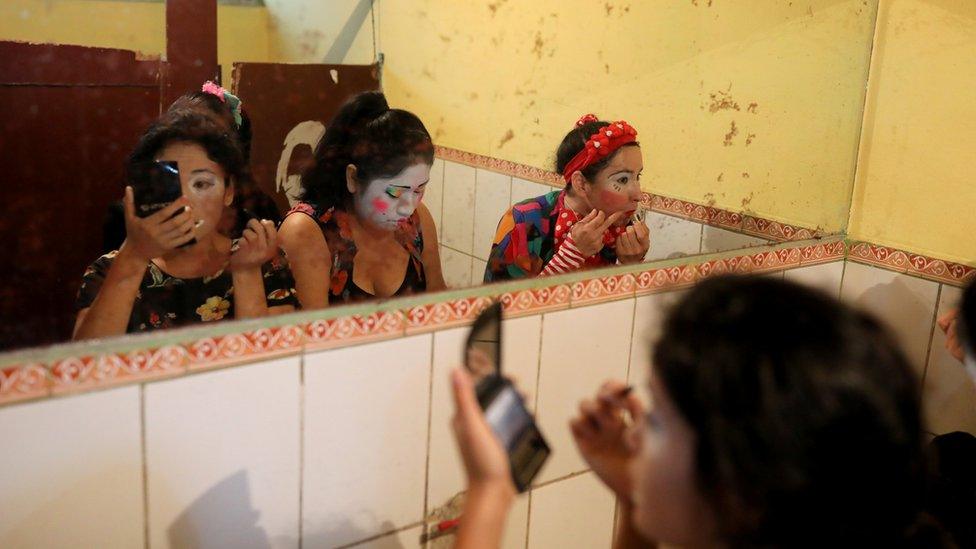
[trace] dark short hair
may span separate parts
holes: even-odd
[[[146,163],[151,162],[157,153],[169,143],[178,142],[195,143],[204,148],[210,160],[220,165],[228,178],[241,179],[245,172],[245,165],[241,148],[236,136],[214,120],[212,116],[188,109],[170,109],[152,124],[140,138],[126,162],[126,172],[130,177],[141,169]]]
[[[607,121],[594,121],[576,127],[565,135],[557,150],[555,166],[557,173],[562,175],[570,162],[585,146],[588,139],[602,128],[612,123]],[[598,173],[612,162],[615,157],[626,147],[639,146],[637,141],[624,145],[605,158],[579,171],[590,183],[594,182]]]
[[[758,277],[719,276],[702,281],[671,309],[653,353],[653,369],[668,395],[697,435],[696,472],[698,487],[717,518],[720,535],[734,547],[804,547],[855,546],[903,547],[918,522],[925,480],[919,382],[891,333],[872,317],[818,291],[784,281]]]
[[[236,131],[245,162],[249,162],[252,138],[252,127],[250,118],[245,109],[241,107],[241,115],[242,121],[240,126],[237,125],[232,112],[227,103],[211,93],[196,91],[184,95],[176,99],[167,110],[171,111],[178,110],[194,110],[199,109],[220,118],[229,128]]]
[[[358,180],[365,182],[378,178],[393,177],[417,162],[433,163],[434,149],[429,133],[420,119],[408,111],[390,108],[384,95],[379,92],[365,92],[354,97],[341,108],[329,125],[315,152],[315,165],[302,178],[303,200],[324,207],[348,208],[352,197],[346,185],[346,169],[349,164],[356,167]]]

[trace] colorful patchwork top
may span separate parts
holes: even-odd
[[[328,299],[330,304],[359,301],[376,297],[358,287],[353,281],[354,258],[357,250],[349,225],[349,214],[343,210],[332,208],[323,211],[314,205],[307,203],[299,203],[289,211],[286,217],[295,213],[307,214],[319,225],[332,256],[332,265]],[[424,244],[419,215],[415,212],[406,223],[402,223],[395,231],[395,237],[409,254],[410,258],[404,280],[400,287],[393,295],[398,296],[422,292],[426,290],[426,280],[423,263],[421,258]]]
[[[565,208],[565,191],[557,190],[544,195],[520,202],[507,211],[499,222],[484,278],[485,283],[539,276],[556,254],[558,248],[557,231],[560,235],[567,232],[568,227],[563,227],[560,220],[564,213],[576,220],[576,215]],[[618,260],[611,240],[599,253],[585,260],[584,267],[615,265]]]
[[[165,273],[154,263],[150,262],[139,288],[132,310],[127,328],[128,333],[166,329],[234,318],[234,307],[232,274],[222,269],[210,276],[199,278],[178,278]],[[265,264],[262,268],[267,307],[288,305],[298,307],[293,278],[282,256]],[[76,310],[80,311],[91,306],[99,292],[118,252],[113,251],[97,259],[85,272],[76,302]]]

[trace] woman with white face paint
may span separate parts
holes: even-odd
[[[382,93],[368,92],[359,95],[342,107],[327,129],[316,150],[316,164],[302,179],[302,201],[289,212],[280,228],[280,239],[295,278],[298,297],[303,308],[320,308],[332,304],[445,289],[440,263],[437,235],[432,217],[422,202],[433,160],[433,143],[421,120],[409,112],[389,107]]]
[[[83,339],[170,328],[225,319],[256,317],[291,312],[297,303],[290,273],[279,257],[274,224],[269,220],[250,219],[236,243],[218,231],[219,222],[234,198],[234,184],[244,171],[244,159],[238,142],[215,119],[194,110],[169,110],[146,131],[130,156],[126,167],[131,177],[156,162],[176,163],[183,195],[168,206],[146,217],[137,217],[132,186],[126,188],[124,201],[126,237],[120,248],[97,259],[84,274],[76,305],[78,312],[73,339]]]

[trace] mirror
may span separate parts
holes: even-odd
[[[576,214],[580,223],[601,204],[599,191],[633,189],[629,205],[618,207],[624,232],[632,209],[642,213],[650,244],[640,261],[651,262],[845,232],[847,221],[877,2],[809,0],[755,10],[723,2],[658,0],[566,6],[557,2],[340,1],[324,4],[310,0],[139,2],[92,3],[80,0],[51,3],[27,1],[0,26],[4,146],[0,151],[11,185],[4,186],[4,236],[14,247],[1,307],[0,351],[94,337],[286,312],[301,304],[292,291],[322,294],[305,309],[428,291],[469,288],[500,279],[499,272],[539,274],[563,246],[553,226],[520,238],[509,255],[491,252],[509,234],[531,230],[532,199],[551,212]],[[209,252],[145,262],[143,275],[109,277],[113,250],[126,238],[123,189],[128,180],[125,163],[158,115],[210,80],[220,83],[188,110],[219,97],[205,124],[241,144],[243,161],[229,168],[216,148],[201,156],[161,143],[141,149],[147,159],[176,161],[186,170],[219,172],[207,181],[182,181],[187,198],[192,184],[224,189],[210,202],[196,202],[193,212],[218,204],[207,224],[223,239]],[[317,236],[329,246],[328,259],[295,248],[284,261],[239,238],[252,218],[280,221],[309,194],[302,181],[324,164],[316,151],[343,104],[362,92],[382,90],[390,107],[415,114],[430,137],[430,150],[411,149],[411,161],[371,176],[364,167],[329,179],[368,207],[348,208],[349,233],[336,215],[323,222],[323,209],[294,213],[334,232]],[[636,142],[613,148],[627,181],[599,172],[584,180],[563,211],[554,209],[569,181],[555,171],[561,141],[588,112],[607,122],[626,121],[637,130]],[[408,210],[393,230],[375,237],[363,223],[377,207]],[[585,258],[587,269],[615,265],[618,234]],[[99,321],[79,330],[78,310],[97,306]],[[131,304],[155,288],[167,288],[155,306]],[[280,225],[275,246],[304,241]],[[133,279],[126,296],[101,297],[103,287],[121,288]],[[503,231],[507,212],[521,204],[519,223]],[[87,273],[109,284],[81,287]],[[195,212],[179,222],[196,224],[206,220]],[[241,266],[228,270],[233,248]],[[121,19],[125,23],[112,28],[97,22]],[[282,273],[290,266],[297,284]],[[119,32],[120,27],[156,32]],[[210,287],[220,272],[223,286]]]

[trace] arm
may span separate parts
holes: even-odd
[[[134,256],[124,243],[122,248],[114,259],[97,295],[91,306],[79,311],[74,328],[73,339],[78,340],[125,334],[134,303],[143,277],[148,266],[148,262]]]
[[[625,500],[620,500],[620,512],[618,516],[617,530],[613,546],[614,549],[656,549],[659,545],[654,542],[650,542],[643,538],[634,528],[631,517],[633,516],[633,505]]]
[[[439,241],[434,221],[425,205],[421,203],[417,210],[420,219],[422,232],[424,240],[424,248],[421,256],[427,281],[427,291],[438,291],[446,289],[439,252]]]
[[[188,201],[182,197],[163,209],[145,218],[138,218],[135,213],[134,195],[131,187],[127,187],[124,200],[127,237],[111,266],[99,291],[91,306],[79,312],[74,328],[73,339],[77,340],[125,334],[132,309],[143,277],[151,258],[161,256],[187,242],[193,238],[196,225],[191,215]]]
[[[248,223],[231,256],[230,265],[234,290],[235,318],[242,319],[267,316],[272,313],[267,303],[267,294],[262,267],[278,254],[277,235],[272,221],[251,219]],[[286,312],[283,307],[274,307],[275,313]]]
[[[302,308],[307,309],[323,308],[328,306],[329,282],[331,278],[331,253],[323,235],[316,222],[307,215],[297,213],[287,216],[278,233],[279,243],[286,256],[295,281],[295,289]]]

